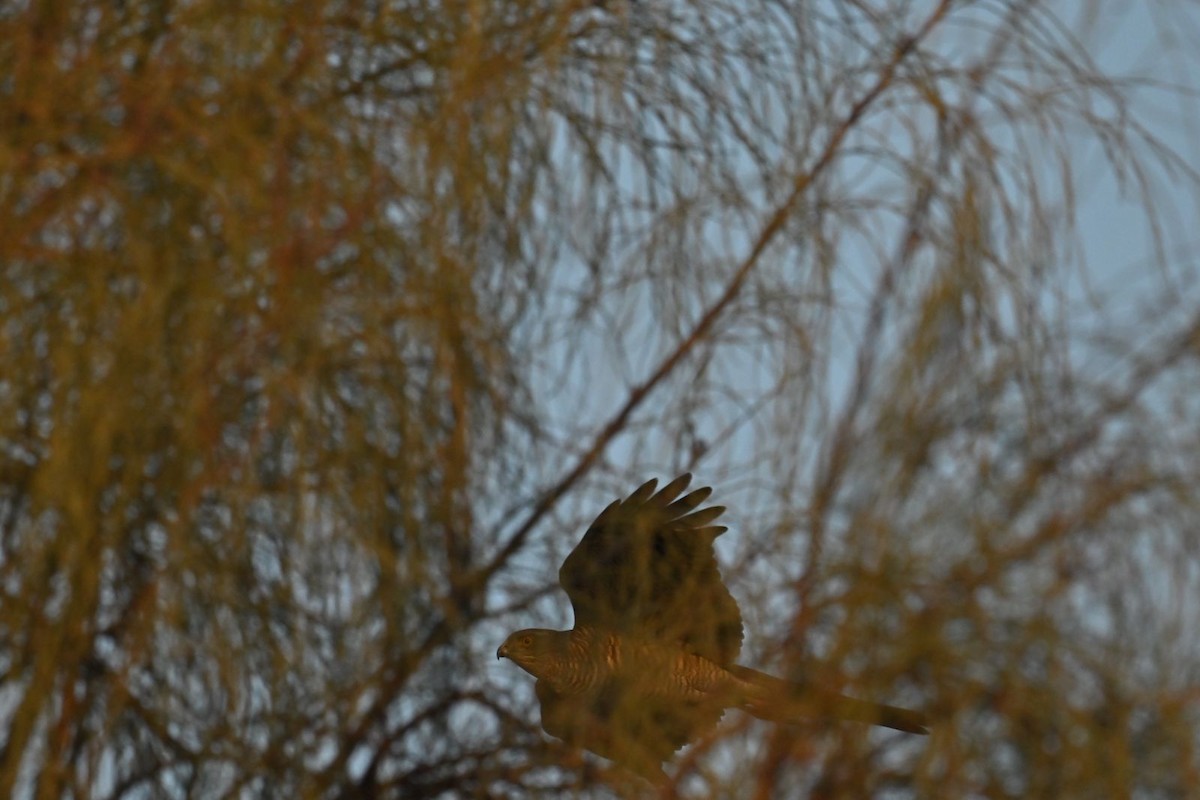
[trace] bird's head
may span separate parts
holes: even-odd
[[[554,663],[554,659],[560,655],[566,646],[570,632],[541,629],[524,629],[511,634],[497,650],[497,658],[508,658],[526,671],[535,676],[540,676],[546,667]]]

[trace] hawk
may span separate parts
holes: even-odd
[[[535,677],[543,729],[559,739],[612,760],[657,783],[666,780],[661,765],[679,749],[714,727],[727,708],[739,708],[763,720],[787,723],[815,717],[853,720],[919,734],[929,733],[922,713],[821,691],[736,664],[744,635],[739,607],[720,577],[712,543],[728,528],[711,524],[726,510],[719,506],[699,508],[712,492],[708,486],[684,494],[693,476],[685,473],[656,492],[657,480],[645,483],[624,500],[617,499],[599,515],[561,566],[558,580],[570,599],[576,619],[573,630],[525,629],[511,634],[497,650],[497,658],[507,658]]]

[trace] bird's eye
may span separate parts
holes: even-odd
[[[522,637],[521,644],[524,646],[531,646],[533,641],[533,637],[528,635]]]

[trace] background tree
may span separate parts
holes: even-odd
[[[473,797],[637,794],[642,786],[541,736],[529,683],[491,658],[505,631],[534,624],[568,626],[554,572],[596,511],[646,478],[691,469],[730,507],[724,573],[747,617],[753,663],[864,696],[929,709],[939,724],[921,741],[846,726],[770,729],[737,714],[679,758],[672,792],[685,796],[954,797],[1183,797],[1200,787],[1200,550],[1197,546],[1199,294],[1194,263],[1195,152],[1172,150],[1170,137],[1198,119],[1191,95],[1098,66],[1144,4],[1002,0],[992,3],[607,0],[184,3],[133,0],[0,5],[0,798]],[[1150,231],[1146,253],[1115,253],[1079,236],[1080,198],[1115,190],[1128,202],[1114,241]],[[1163,13],[1155,44],[1178,80],[1194,82],[1195,20],[1182,2]]]

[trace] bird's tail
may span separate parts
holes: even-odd
[[[862,722],[917,734],[929,734],[927,717],[919,712],[857,699],[831,692],[811,689],[804,685],[787,681],[747,667],[734,665],[727,668],[745,685],[740,704],[741,708],[759,719],[784,723],[800,723],[807,720],[832,718]]]

